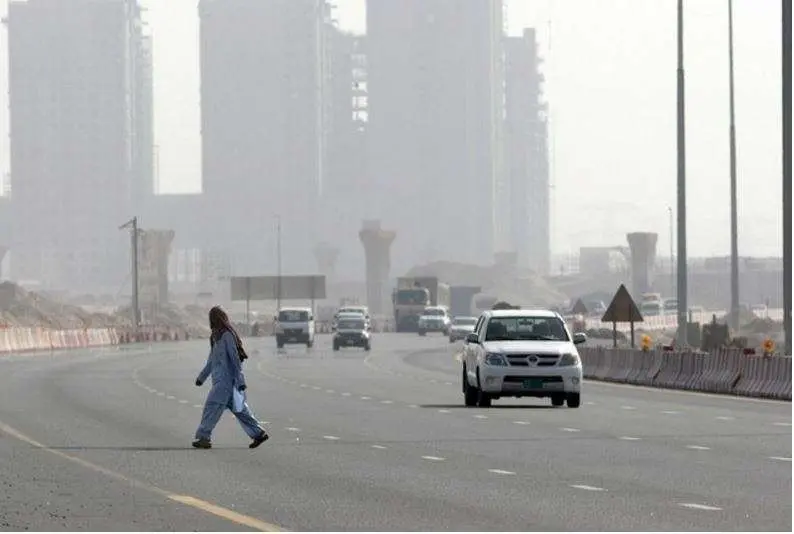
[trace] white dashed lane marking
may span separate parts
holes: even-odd
[[[776,422],[772,424],[775,426],[791,426],[791,423],[789,422]]]
[[[362,400],[370,400],[371,398],[367,396],[363,396],[359,398]]]
[[[326,392],[327,393],[331,394],[335,393],[335,391],[331,389],[327,389]]]
[[[716,417],[717,420],[726,421],[736,420],[735,419],[735,417],[729,416],[720,416]]]
[[[300,432],[300,429],[295,427],[289,427],[285,430],[292,432]]]
[[[632,406],[622,406],[620,407],[624,410],[636,410],[636,408]]]
[[[318,386],[311,386],[313,390],[319,390],[322,389]]]
[[[579,429],[566,427],[559,429],[566,432],[579,432]]]
[[[409,408],[419,408],[419,406],[415,404],[411,404],[410,406],[409,404]]]
[[[570,487],[587,491],[607,491],[603,488],[588,485],[578,484],[576,485],[571,485]]]
[[[381,401],[381,404],[393,404],[393,401],[389,400],[385,400]]]
[[[387,447],[380,445],[374,444],[376,445],[371,445],[372,448],[382,450],[387,449]]]
[[[527,421],[513,421],[513,424],[520,425],[528,425],[531,423]]]
[[[189,402],[186,400],[179,400],[179,403],[182,404],[186,404]]]
[[[618,438],[618,439],[626,441],[637,441],[641,439],[637,437],[626,436],[622,436]]]
[[[335,436],[325,435],[327,436],[323,436],[323,439],[334,441],[339,440],[340,438],[336,436]]]
[[[496,474],[503,475],[513,475],[517,474],[515,472],[498,469],[489,469],[489,472]]]
[[[202,408],[202,405],[198,404],[194,404],[193,407],[196,408]]]
[[[451,413],[451,410],[445,409],[439,409],[438,412],[441,413]]]
[[[685,448],[693,450],[702,450],[700,451],[710,450],[710,447],[703,446],[697,445],[689,445]]]
[[[161,397],[164,397],[165,395],[165,393],[163,392],[157,392],[157,395]]]
[[[587,401],[583,404],[588,405],[595,405],[596,403],[592,401]]]
[[[664,410],[666,411],[662,411],[661,413],[669,415],[676,415],[681,413],[680,411],[670,410]]]
[[[343,392],[341,395],[345,397],[347,397],[351,396],[351,393],[347,392]]]
[[[479,419],[487,419],[487,416],[482,414],[477,414],[472,417]]]
[[[719,511],[723,509],[718,507],[708,505],[693,503],[677,503],[682,507],[699,510],[710,511]]]
[[[769,459],[777,461],[791,462],[793,460],[789,457],[780,457],[772,456],[774,457],[769,457]]]
[[[423,459],[430,461],[443,461],[446,459],[445,458],[434,456],[422,456],[422,460]]]

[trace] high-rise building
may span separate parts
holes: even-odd
[[[503,6],[501,0],[370,0],[367,4],[367,47],[369,111],[368,181],[370,188],[370,217],[397,231],[392,254],[395,273],[399,273],[417,264],[438,259],[478,264],[492,264],[496,245],[497,222],[505,218],[494,203],[503,186],[502,141],[504,108],[503,39]]]
[[[324,102],[325,77],[323,66],[325,25],[329,22],[329,4],[324,0],[200,0],[201,109],[202,113],[203,192],[207,206],[206,232],[209,255],[229,258],[230,268],[237,274],[255,275],[275,272],[277,267],[277,216],[281,221],[284,274],[315,271],[313,248],[316,233],[320,227],[319,200],[323,190],[324,168],[327,153]]]
[[[129,273],[129,239],[117,228],[141,208],[140,203],[151,192],[153,123],[150,39],[145,34],[137,0],[30,0],[10,3],[8,19],[9,61],[10,135],[13,226],[12,261],[14,279],[36,282],[48,287],[90,290],[117,289]]]
[[[550,266],[550,188],[549,179],[547,107],[543,100],[543,76],[539,69],[540,58],[534,29],[526,29],[521,37],[506,37],[506,92],[505,151],[509,189],[509,248],[517,253],[519,265],[543,274],[548,273]]]
[[[366,137],[367,133],[367,87],[365,38],[344,32],[329,24],[326,28],[325,51],[325,65],[326,81],[324,93],[326,114],[325,121],[327,135],[325,176],[321,198],[322,204],[323,224],[318,236],[338,249],[339,253],[335,270],[344,279],[361,279],[364,275],[364,257],[358,234],[367,211]]]

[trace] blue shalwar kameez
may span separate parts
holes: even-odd
[[[226,331],[212,347],[206,364],[197,378],[197,383],[202,383],[212,374],[212,388],[206,400],[200,424],[196,432],[196,439],[209,441],[214,428],[227,408],[233,413],[248,436],[255,440],[263,435],[265,431],[259,423],[245,401],[242,411],[238,413],[234,411],[233,402],[233,391],[246,386],[235,338],[231,332]]]

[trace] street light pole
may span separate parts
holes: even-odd
[[[782,154],[783,170],[782,174],[783,182],[783,279],[784,307],[785,355],[792,355],[792,272],[791,268],[792,258],[792,198],[791,194],[792,176],[791,146],[792,142],[791,117],[792,110],[791,103],[791,94],[792,82],[791,73],[792,57],[791,53],[792,41],[792,0],[781,0],[782,27]]]
[[[684,30],[683,19],[683,0],[678,0],[677,9],[677,193],[678,241],[677,246],[678,250],[677,265],[678,276],[677,291],[677,321],[678,325],[677,342],[682,347],[687,345],[687,331],[688,327],[687,306],[687,259],[686,236],[686,157],[685,114],[685,81],[683,61],[683,34]]]
[[[728,0],[729,65],[729,108],[730,120],[729,133],[730,155],[730,243],[731,251],[730,286],[731,290],[730,323],[731,328],[735,331],[739,329],[739,279],[737,194],[736,145],[734,82],[733,24],[733,0]]]
[[[670,272],[670,292],[671,296],[675,297],[676,286],[675,281],[676,280],[675,275],[674,238],[674,234],[673,211],[672,207],[668,207],[669,219],[669,250]]]
[[[277,311],[281,309],[282,289],[282,274],[281,231],[281,219],[280,215],[276,215],[277,225]]]

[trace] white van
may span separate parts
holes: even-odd
[[[315,337],[315,319],[311,308],[299,307],[286,307],[280,309],[276,318],[276,335],[277,347],[281,348],[286,344],[306,344],[307,348],[312,348]]]

